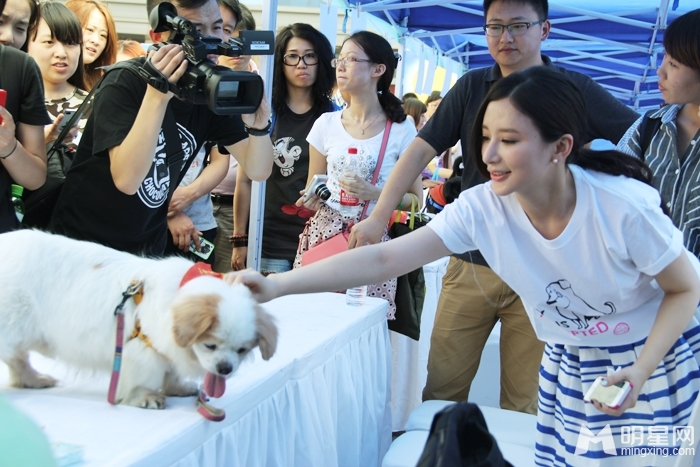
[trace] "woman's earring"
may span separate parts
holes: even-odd
[[[558,159],[554,159],[551,161],[555,164],[559,163],[558,162]]]

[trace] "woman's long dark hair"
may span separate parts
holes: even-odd
[[[351,41],[358,45],[365,52],[373,64],[384,64],[386,68],[385,72],[380,78],[377,85],[378,98],[381,106],[388,118],[394,122],[400,123],[406,120],[406,114],[402,106],[401,100],[390,92],[390,87],[399,59],[395,54],[389,42],[380,35],[367,31],[358,31],[353,34],[343,42]]]
[[[489,103],[507,98],[518,111],[529,118],[538,130],[542,139],[549,143],[556,141],[565,134],[570,134],[574,141],[572,150],[565,162],[575,164],[581,167],[613,175],[623,175],[651,185],[652,172],[646,164],[639,159],[614,150],[597,151],[584,148],[583,137],[586,131],[586,108],[583,96],[574,82],[564,74],[550,67],[538,66],[508,76],[497,81],[491,88],[480,107],[472,131],[471,146],[475,163],[479,171],[484,177],[489,178],[486,165],[482,159],[482,130],[484,115]]]
[[[67,81],[72,85],[82,90],[86,90],[85,76],[84,74],[82,45],[83,41],[83,33],[81,24],[76,15],[62,3],[52,1],[41,4],[40,11],[41,17],[47,24],[51,32],[53,39],[67,45],[77,45],[81,48],[77,67],[75,72]],[[34,30],[30,31],[31,40],[35,40],[38,32],[38,26]]]
[[[275,113],[281,115],[287,111],[288,89],[284,73],[284,67],[283,59],[289,41],[294,37],[300,38],[310,43],[318,57],[318,63],[312,66],[317,67],[316,79],[312,86],[311,93],[313,101],[312,106],[317,112],[327,112],[330,108],[330,101],[335,83],[335,73],[331,65],[334,54],[331,46],[326,36],[309,24],[301,23],[296,23],[283,28],[278,32],[275,45],[272,97],[272,106]]]

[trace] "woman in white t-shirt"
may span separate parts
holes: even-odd
[[[503,78],[492,86],[476,118],[472,136],[473,154],[481,154],[476,167],[492,181],[465,191],[424,228],[387,243],[355,249],[301,269],[263,279],[252,271],[227,279],[246,283],[261,302],[286,294],[335,290],[399,275],[448,254],[480,249],[492,269],[521,297],[538,337],[547,343],[540,373],[536,458],[539,465],[602,466],[650,466],[648,457],[636,455],[665,443],[666,451],[672,457],[683,438],[677,431],[688,423],[700,386],[700,373],[695,356],[700,348],[700,327],[693,316],[700,299],[699,262],[683,246],[682,235],[662,210],[658,193],[650,185],[650,171],[640,160],[614,151],[598,152],[584,149],[585,103],[577,86],[565,75],[548,67],[536,67]],[[585,404],[583,397],[599,375],[610,385],[627,380],[634,386],[617,410],[597,401]]]
[[[323,114],[317,119],[307,137],[310,156],[307,187],[315,174],[327,174],[330,197],[324,202],[314,194],[305,202],[303,196],[295,204],[317,211],[301,235],[294,268],[300,267],[302,253],[344,230],[347,226],[358,222],[364,205],[378,199],[385,183],[398,158],[413,140],[417,133],[414,124],[407,119],[400,100],[390,92],[391,81],[398,61],[389,43],[379,35],[366,31],[358,31],[343,42],[339,58],[333,60],[339,90],[349,96],[350,104],[342,111]],[[368,286],[368,295],[383,298],[389,301],[388,319],[393,319],[395,311],[396,278]],[[341,192],[361,200],[356,215],[344,216],[340,211]],[[375,186],[371,183],[378,159],[388,119],[392,122],[384,156]],[[410,191],[421,199],[422,191],[419,178]],[[397,209],[411,206],[410,197],[407,193]],[[349,164],[355,165],[355,174],[351,179],[348,171]],[[348,154],[348,148],[356,148],[357,154]],[[385,231],[382,241],[390,239]],[[369,205],[366,214],[372,211]]]

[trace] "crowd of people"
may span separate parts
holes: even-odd
[[[388,319],[395,319],[396,277],[443,256],[452,255],[443,282],[432,335],[424,399],[467,400],[484,345],[495,324],[501,321],[501,407],[538,415],[537,461],[542,465],[591,465],[644,465],[633,458],[610,457],[600,445],[573,459],[580,425],[596,432],[609,424],[615,437],[628,425],[676,426],[686,424],[700,389],[699,349],[700,327],[694,316],[700,300],[697,175],[700,161],[700,9],[674,19],[664,33],[665,57],[657,72],[665,105],[641,117],[587,76],[554,64],[540,49],[550,32],[547,0],[484,0],[484,32],[494,66],[467,71],[445,96],[436,90],[423,102],[412,92],[399,99],[389,89],[399,59],[386,39],[369,31],[356,31],[343,42],[337,58],[327,38],[312,25],[298,23],[282,27],[276,34],[271,103],[264,98],[254,114],[219,116],[207,107],[182,100],[153,81],[176,84],[188,66],[182,46],[169,43],[147,53],[138,42],[118,39],[113,16],[100,0],[48,1],[0,0],[0,88],[8,92],[0,115],[0,233],[21,227],[11,203],[10,186],[15,183],[33,191],[43,185],[47,172],[47,149],[58,139],[63,120],[80,106],[95,86],[100,87],[63,141],[76,152],[48,226],[50,231],[136,254],[159,256],[178,254],[209,263],[217,272],[241,271],[226,278],[247,284],[261,302],[286,294],[338,290],[370,283],[367,294],[389,301]],[[235,0],[175,0],[176,13],[196,24],[199,32],[225,41],[257,26],[249,9]],[[425,228],[390,242],[386,225],[395,210],[407,210],[428,188],[436,217]],[[266,182],[260,271],[246,270],[252,180]],[[597,376],[605,376],[608,384],[630,381],[632,392],[618,409],[582,398]],[[303,252],[348,229],[350,251],[302,268]],[[218,64],[236,71],[258,72],[252,56],[221,57]],[[327,174],[328,199],[306,191],[317,174]],[[148,83],[129,66],[102,68],[126,60],[155,76]],[[614,142],[616,150],[592,151],[587,144],[598,138]],[[341,207],[345,198],[359,198],[359,208],[350,214]],[[166,42],[170,33],[148,31],[153,43]],[[574,299],[586,302],[588,309],[567,308]],[[214,246],[207,256],[199,255],[205,242]],[[147,0],[148,14],[163,0]],[[610,332],[586,333],[591,326]]]

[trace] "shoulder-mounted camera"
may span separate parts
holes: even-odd
[[[238,71],[214,64],[207,56],[214,55],[236,56],[245,55],[272,55],[274,48],[274,33],[270,31],[240,31],[238,38],[233,38],[227,43],[216,37],[201,35],[190,21],[177,15],[177,9],[170,3],[164,2],[157,5],[151,12],[149,19],[154,32],[172,31],[167,41],[151,46],[156,50],[166,44],[180,44],[189,63],[186,71],[176,84],[169,83],[149,64],[142,69],[141,74],[149,83],[163,92],[171,91],[179,98],[200,105],[206,104],[214,113],[221,115],[247,114],[255,112],[263,98],[263,82],[261,77],[254,73]]]

